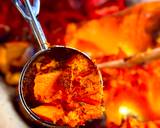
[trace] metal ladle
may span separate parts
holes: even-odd
[[[34,33],[38,41],[41,50],[38,52],[27,62],[22,71],[19,84],[19,94],[21,103],[25,113],[30,117],[28,118],[43,126],[52,127],[56,125],[50,122],[48,122],[44,121],[34,113],[31,110],[32,107],[35,107],[34,101],[32,101],[33,95],[34,81],[36,74],[33,67],[36,62],[46,63],[43,59],[45,58],[45,57],[51,60],[55,60],[61,64],[62,65],[59,65],[58,69],[64,70],[66,69],[62,66],[64,65],[66,61],[70,60],[75,55],[79,55],[90,65],[88,66],[92,68],[92,72],[90,74],[94,75],[94,79],[89,80],[93,82],[91,83],[97,83],[97,86],[101,87],[103,91],[103,85],[102,78],[101,74],[98,69],[94,62],[85,54],[75,49],[62,46],[60,46],[48,47],[46,38],[40,24],[37,19],[36,16],[38,15],[40,8],[40,0],[33,0],[33,4],[32,6],[29,0],[22,1],[20,0],[15,0],[13,1],[17,8],[21,13],[25,19],[29,22]],[[82,67],[85,68],[87,67]]]
[[[37,39],[40,46],[41,50],[37,53],[28,61],[23,70],[21,76],[19,84],[19,94],[21,103],[23,108],[29,116],[30,119],[35,121],[41,125],[49,127],[53,127],[54,125],[53,123],[47,122],[42,121],[36,114],[31,111],[30,107],[33,106],[28,99],[30,100],[31,96],[28,95],[30,95],[32,90],[30,90],[31,86],[35,86],[31,84],[30,85],[26,85],[27,82],[34,81],[35,74],[33,73],[34,75],[29,76],[26,76],[28,70],[30,70],[30,66],[38,59],[48,54],[49,55],[53,55],[53,58],[56,58],[57,61],[62,61],[67,59],[70,58],[70,55],[77,54],[79,54],[83,56],[93,67],[99,79],[98,83],[102,86],[103,86],[102,82],[102,78],[98,68],[102,68],[106,67],[111,68],[116,68],[129,67],[133,66],[137,64],[142,64],[149,61],[156,59],[160,57],[160,48],[153,49],[151,52],[145,52],[128,58],[117,60],[95,65],[90,58],[83,53],[75,49],[62,46],[55,46],[51,48],[48,48],[47,41],[44,34],[42,29],[36,17],[38,15],[40,8],[40,2],[39,0],[35,0],[33,1],[33,5],[32,7],[29,1],[30,0],[24,0],[24,4],[19,0],[15,0],[13,1],[18,9],[24,17],[29,22],[34,33]]]

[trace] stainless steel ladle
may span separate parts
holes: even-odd
[[[48,49],[46,37],[45,36],[41,26],[39,22],[36,17],[39,13],[40,9],[40,2],[39,0],[35,0],[33,1],[33,5],[32,7],[29,0],[25,0],[24,2],[25,4],[22,3],[21,0],[14,0],[14,4],[15,4],[17,8],[21,13],[26,20],[29,21],[29,22],[34,33],[37,39],[41,49],[42,50]]]
[[[34,79],[36,75],[34,71],[33,66],[37,61],[41,61],[43,64],[43,58],[46,57],[55,60],[61,64],[58,68],[62,70],[65,70],[63,66],[67,60],[69,60],[75,55],[80,55],[85,61],[89,63],[92,68],[92,72],[91,73],[93,72],[94,78],[89,80],[93,82],[91,83],[95,83],[102,88],[103,88],[103,83],[101,74],[98,69],[94,62],[85,54],[75,49],[62,46],[58,46],[48,47],[46,38],[41,26],[36,17],[38,15],[40,8],[40,0],[33,0],[33,4],[32,6],[29,0],[24,0],[23,2],[20,0],[15,0],[13,1],[17,8],[21,13],[25,19],[29,22],[34,33],[37,39],[40,46],[41,50],[38,52],[27,62],[22,71],[19,83],[19,93],[20,99],[24,113],[28,115],[29,118],[39,124],[44,126],[51,127],[56,126],[55,124],[41,120],[41,118],[31,111],[31,108],[36,106],[35,105],[33,101],[32,103],[32,98],[34,99],[33,93],[34,83]],[[87,67],[83,67],[84,69]]]

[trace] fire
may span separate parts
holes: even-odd
[[[68,27],[65,39],[69,46],[77,48],[88,53],[99,63],[115,59],[124,57],[148,50],[159,45],[158,42],[159,42],[160,18],[160,2],[154,2],[152,3],[146,3],[140,4],[118,14],[100,18],[100,19],[93,20],[82,23],[82,25],[73,24],[69,24]],[[119,128],[123,127],[125,128],[140,127],[155,128],[159,127],[160,113],[160,70],[159,66],[160,64],[160,60],[158,60],[150,63],[129,68],[116,69],[112,68],[108,69],[109,68],[100,69],[103,76],[104,86],[104,103],[106,110],[106,114],[107,118],[106,122],[108,127]],[[157,36],[152,36],[155,34]]]
[[[155,121],[160,119],[160,108],[159,104],[160,98],[159,94],[160,90],[160,83],[159,79],[160,79],[159,65],[160,61],[158,60],[159,61],[154,61],[151,63],[144,65],[130,68],[120,69],[105,69],[102,71],[104,76],[105,89],[105,94],[104,99],[106,108],[106,112],[107,116],[108,117],[107,122],[113,122],[118,125],[120,125],[121,124],[123,119],[127,119],[129,115],[130,116],[134,116],[135,117],[142,122],[151,121],[149,120]]]
[[[125,118],[130,115],[138,116],[136,109],[135,111],[133,107],[132,109],[132,105],[131,107],[127,105],[125,105],[127,106],[123,105],[119,107],[119,114],[124,118]]]

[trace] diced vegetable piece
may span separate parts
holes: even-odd
[[[39,106],[30,110],[34,111],[33,112],[43,119],[50,121],[54,121],[52,122],[54,123],[61,119],[64,115],[64,113],[61,107],[59,106],[49,106],[41,105],[43,106]]]

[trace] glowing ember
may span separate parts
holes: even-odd
[[[119,112],[121,115],[126,117],[127,116],[132,113],[131,112],[131,111],[128,107],[124,106],[120,106],[119,108]]]

